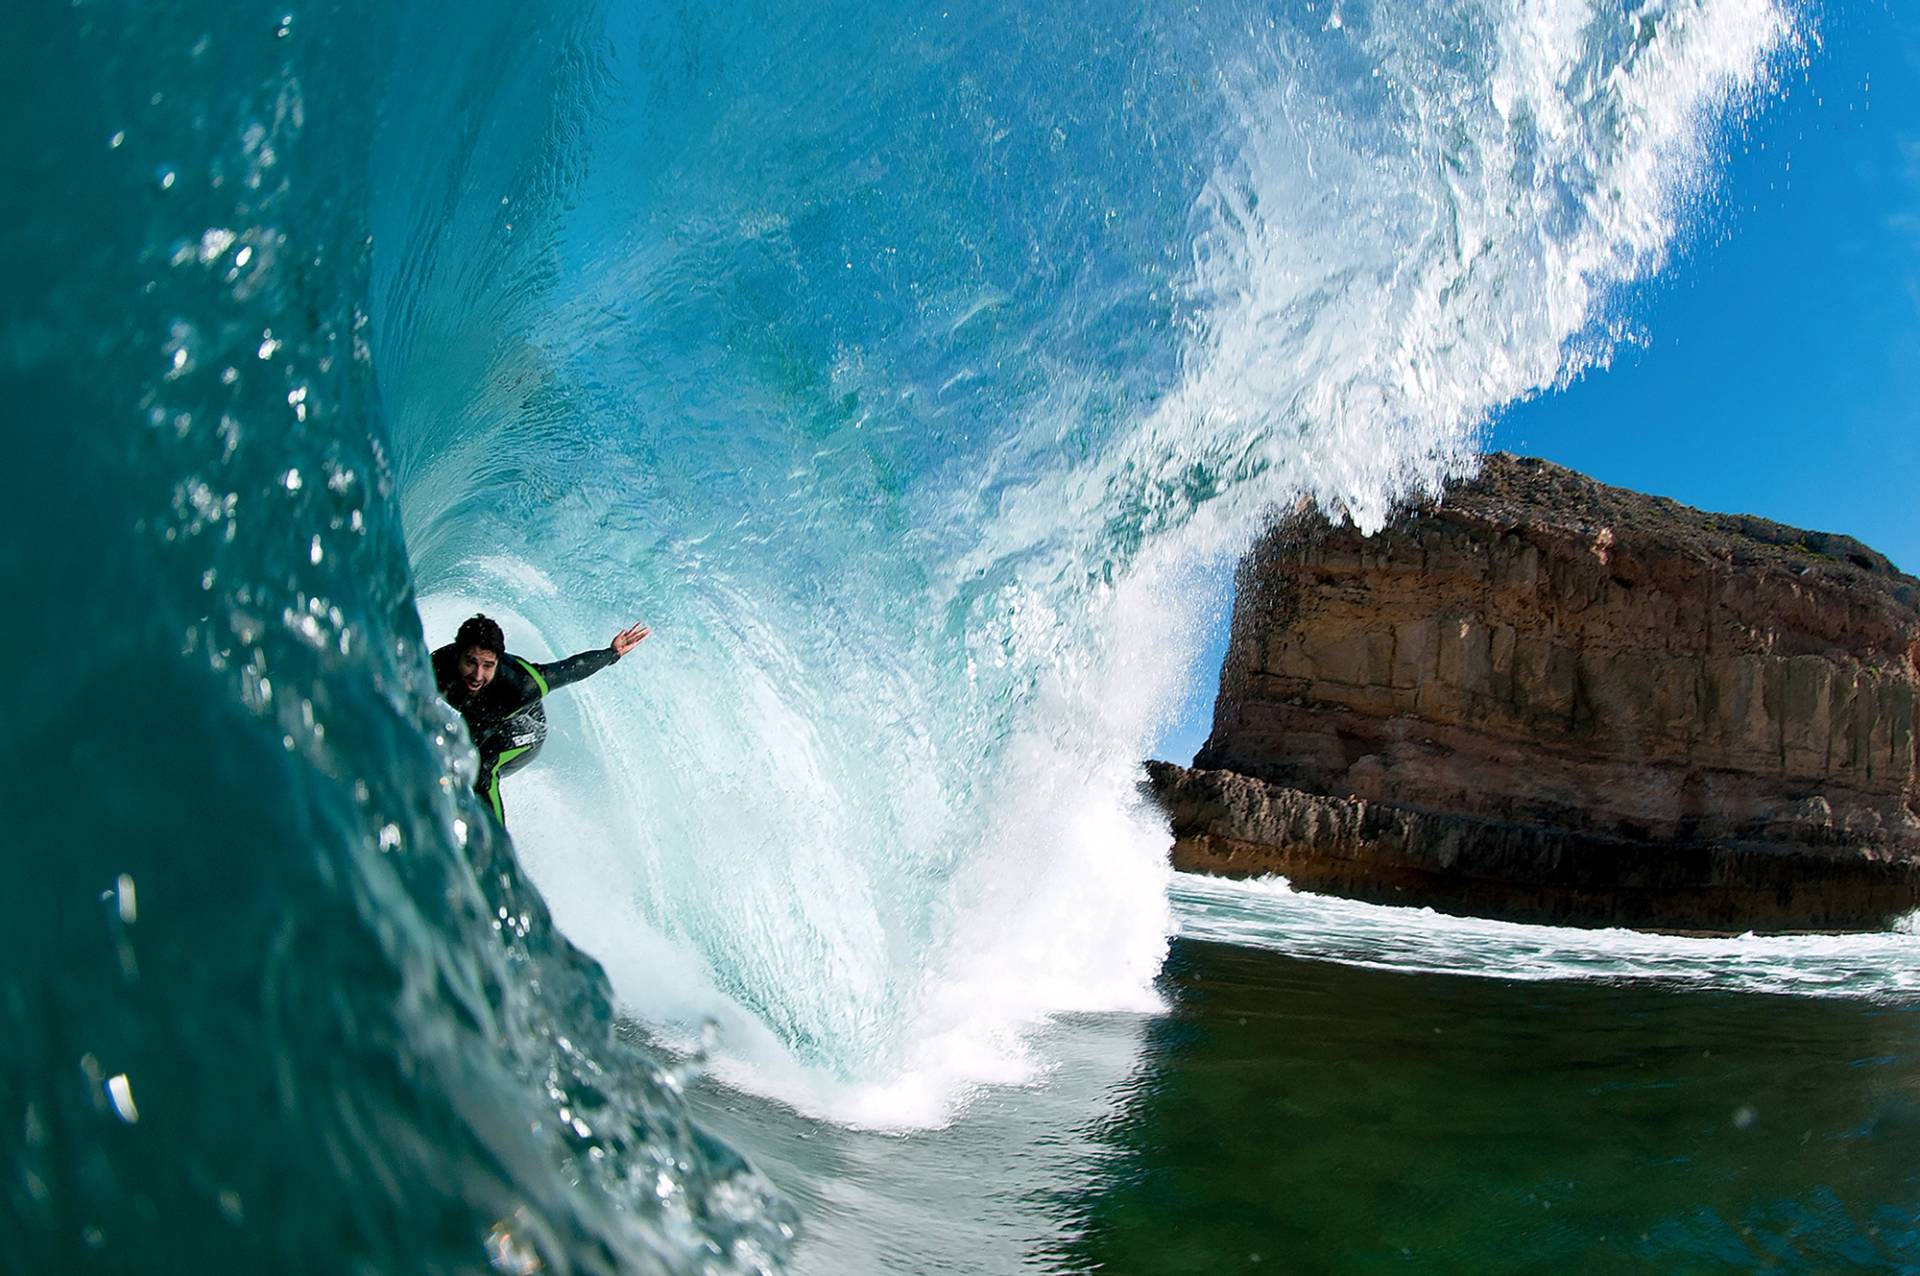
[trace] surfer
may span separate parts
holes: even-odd
[[[453,642],[433,651],[432,664],[440,693],[464,716],[481,759],[476,789],[504,827],[500,780],[534,760],[549,729],[541,701],[548,692],[581,680],[613,664],[649,635],[649,627],[636,623],[616,634],[608,647],[586,651],[552,663],[539,664],[506,653],[502,627],[481,613],[461,623]]]

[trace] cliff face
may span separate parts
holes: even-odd
[[[1156,770],[1156,782],[1174,812],[1182,867],[1202,867],[1202,838],[1237,846],[1241,865],[1261,845],[1304,887],[1316,856],[1344,893],[1366,894],[1364,864],[1401,882],[1393,897],[1502,915],[1715,929],[1873,926],[1920,902],[1907,887],[1920,846],[1915,744],[1920,673],[1920,585],[1858,542],[1740,516],[1716,516],[1601,484],[1547,462],[1492,456],[1480,477],[1370,537],[1309,514],[1283,522],[1245,561],[1213,731],[1195,764],[1310,798],[1367,805],[1375,822],[1401,812],[1427,830],[1390,853],[1356,833],[1336,834],[1325,802],[1313,830],[1276,833],[1217,815],[1202,828],[1172,771]],[[1448,863],[1407,850],[1450,828]],[[1498,905],[1459,902],[1467,878]],[[1856,907],[1838,881],[1852,874],[1863,884]],[[1497,843],[1507,848],[1488,865],[1474,857]],[[1683,908],[1670,892],[1707,891]],[[1457,880],[1422,884],[1407,872]],[[1771,904],[1738,901],[1758,889]]]

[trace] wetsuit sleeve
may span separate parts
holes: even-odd
[[[538,684],[542,696],[554,690],[579,681],[615,663],[619,658],[611,646],[604,648],[585,651],[558,661],[542,664],[520,661]]]

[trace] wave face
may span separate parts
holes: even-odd
[[[32,10],[5,41],[12,101],[0,366],[15,438],[5,554],[24,648],[3,765],[14,807],[15,958],[0,975],[0,1096],[21,1269],[250,1262],[282,1268],[670,1270],[778,1265],[793,1219],[738,1156],[688,1123],[675,1074],[614,1027],[623,1013],[709,1051],[722,1076],[831,1119],[890,1128],[941,1124],[982,1086],[1039,1076],[1027,1031],[1062,1011],[1147,1007],[1171,925],[1163,827],[1134,792],[1137,761],[1183,696],[1228,563],[1273,508],[1306,496],[1376,523],[1397,500],[1467,467],[1488,414],[1607,356],[1619,289],[1661,267],[1725,133],[1792,29],[1767,0],[1606,1],[1006,8],[482,4],[458,17],[367,6]],[[424,653],[471,608],[499,615],[525,655],[595,646],[637,615],[656,635],[621,667],[555,699],[553,742],[507,790],[517,852],[473,803],[464,730],[433,692]]]

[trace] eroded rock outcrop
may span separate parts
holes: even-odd
[[[1371,537],[1307,513],[1281,523],[1245,561],[1212,735],[1191,770],[1156,765],[1152,781],[1174,818],[1179,867],[1239,873],[1283,872],[1302,887],[1520,919],[1716,930],[1873,928],[1920,904],[1920,823],[1915,740],[1920,721],[1920,584],[1856,541],[1741,516],[1714,515],[1598,483],[1551,463],[1494,455],[1479,477]]]

